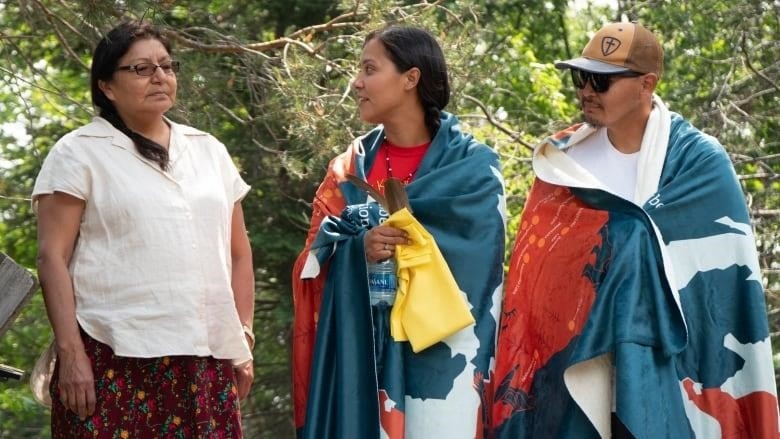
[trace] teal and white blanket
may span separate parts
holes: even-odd
[[[614,414],[636,438],[733,437],[778,438],[778,406],[764,293],[754,239],[744,196],[728,155],[720,144],[672,112],[656,97],[639,157],[638,185],[633,202],[617,197],[564,152],[595,131],[587,125],[576,126],[555,135],[535,150],[534,167],[537,177],[524,210],[509,268],[497,353],[493,415],[494,433],[498,438],[565,437],[611,437]]]

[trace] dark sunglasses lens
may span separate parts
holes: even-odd
[[[607,91],[610,85],[610,76],[602,74],[591,74],[591,84],[595,92],[602,93]]]
[[[585,88],[586,84],[589,82],[594,91],[598,93],[603,93],[608,90],[611,82],[610,79],[610,75],[592,73],[579,70],[570,70],[574,86],[580,89]]]
[[[573,84],[576,88],[580,89],[584,88],[586,79],[584,79],[582,75],[584,74],[584,72],[577,70],[571,69],[573,70],[570,70],[571,75]]]

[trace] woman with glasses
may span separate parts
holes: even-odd
[[[54,332],[56,361],[49,389],[52,407],[52,437],[241,437],[239,400],[247,395],[253,380],[252,366],[254,283],[251,252],[240,203],[248,191],[224,145],[209,134],[175,122],[164,116],[176,102],[178,62],[172,58],[170,44],[161,31],[146,23],[125,22],[107,33],[94,50],[91,71],[92,100],[98,114],[91,122],[61,138],[47,155],[33,190],[33,204],[38,216],[38,269],[49,319]]]

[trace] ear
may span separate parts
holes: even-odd
[[[409,90],[414,89],[418,85],[421,73],[418,67],[412,67],[404,73],[404,89]]]
[[[654,73],[647,73],[642,78],[642,86],[643,92],[645,92],[652,95],[653,94],[658,83],[659,79],[658,75]]]
[[[99,80],[98,82],[98,86],[100,89],[105,95],[109,100],[113,101],[115,100],[114,96],[113,91],[109,82],[103,80]]]

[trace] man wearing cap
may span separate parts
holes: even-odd
[[[750,219],[741,188],[727,153],[716,139],[703,133],[668,108],[654,92],[663,70],[663,49],[654,34],[637,23],[611,23],[596,32],[579,57],[554,64],[570,71],[585,121],[549,137],[534,150],[533,165],[536,176],[521,217],[508,272],[498,343],[492,422],[496,438],[548,438],[611,437],[660,438],[778,438],[778,405],[764,295]]]

